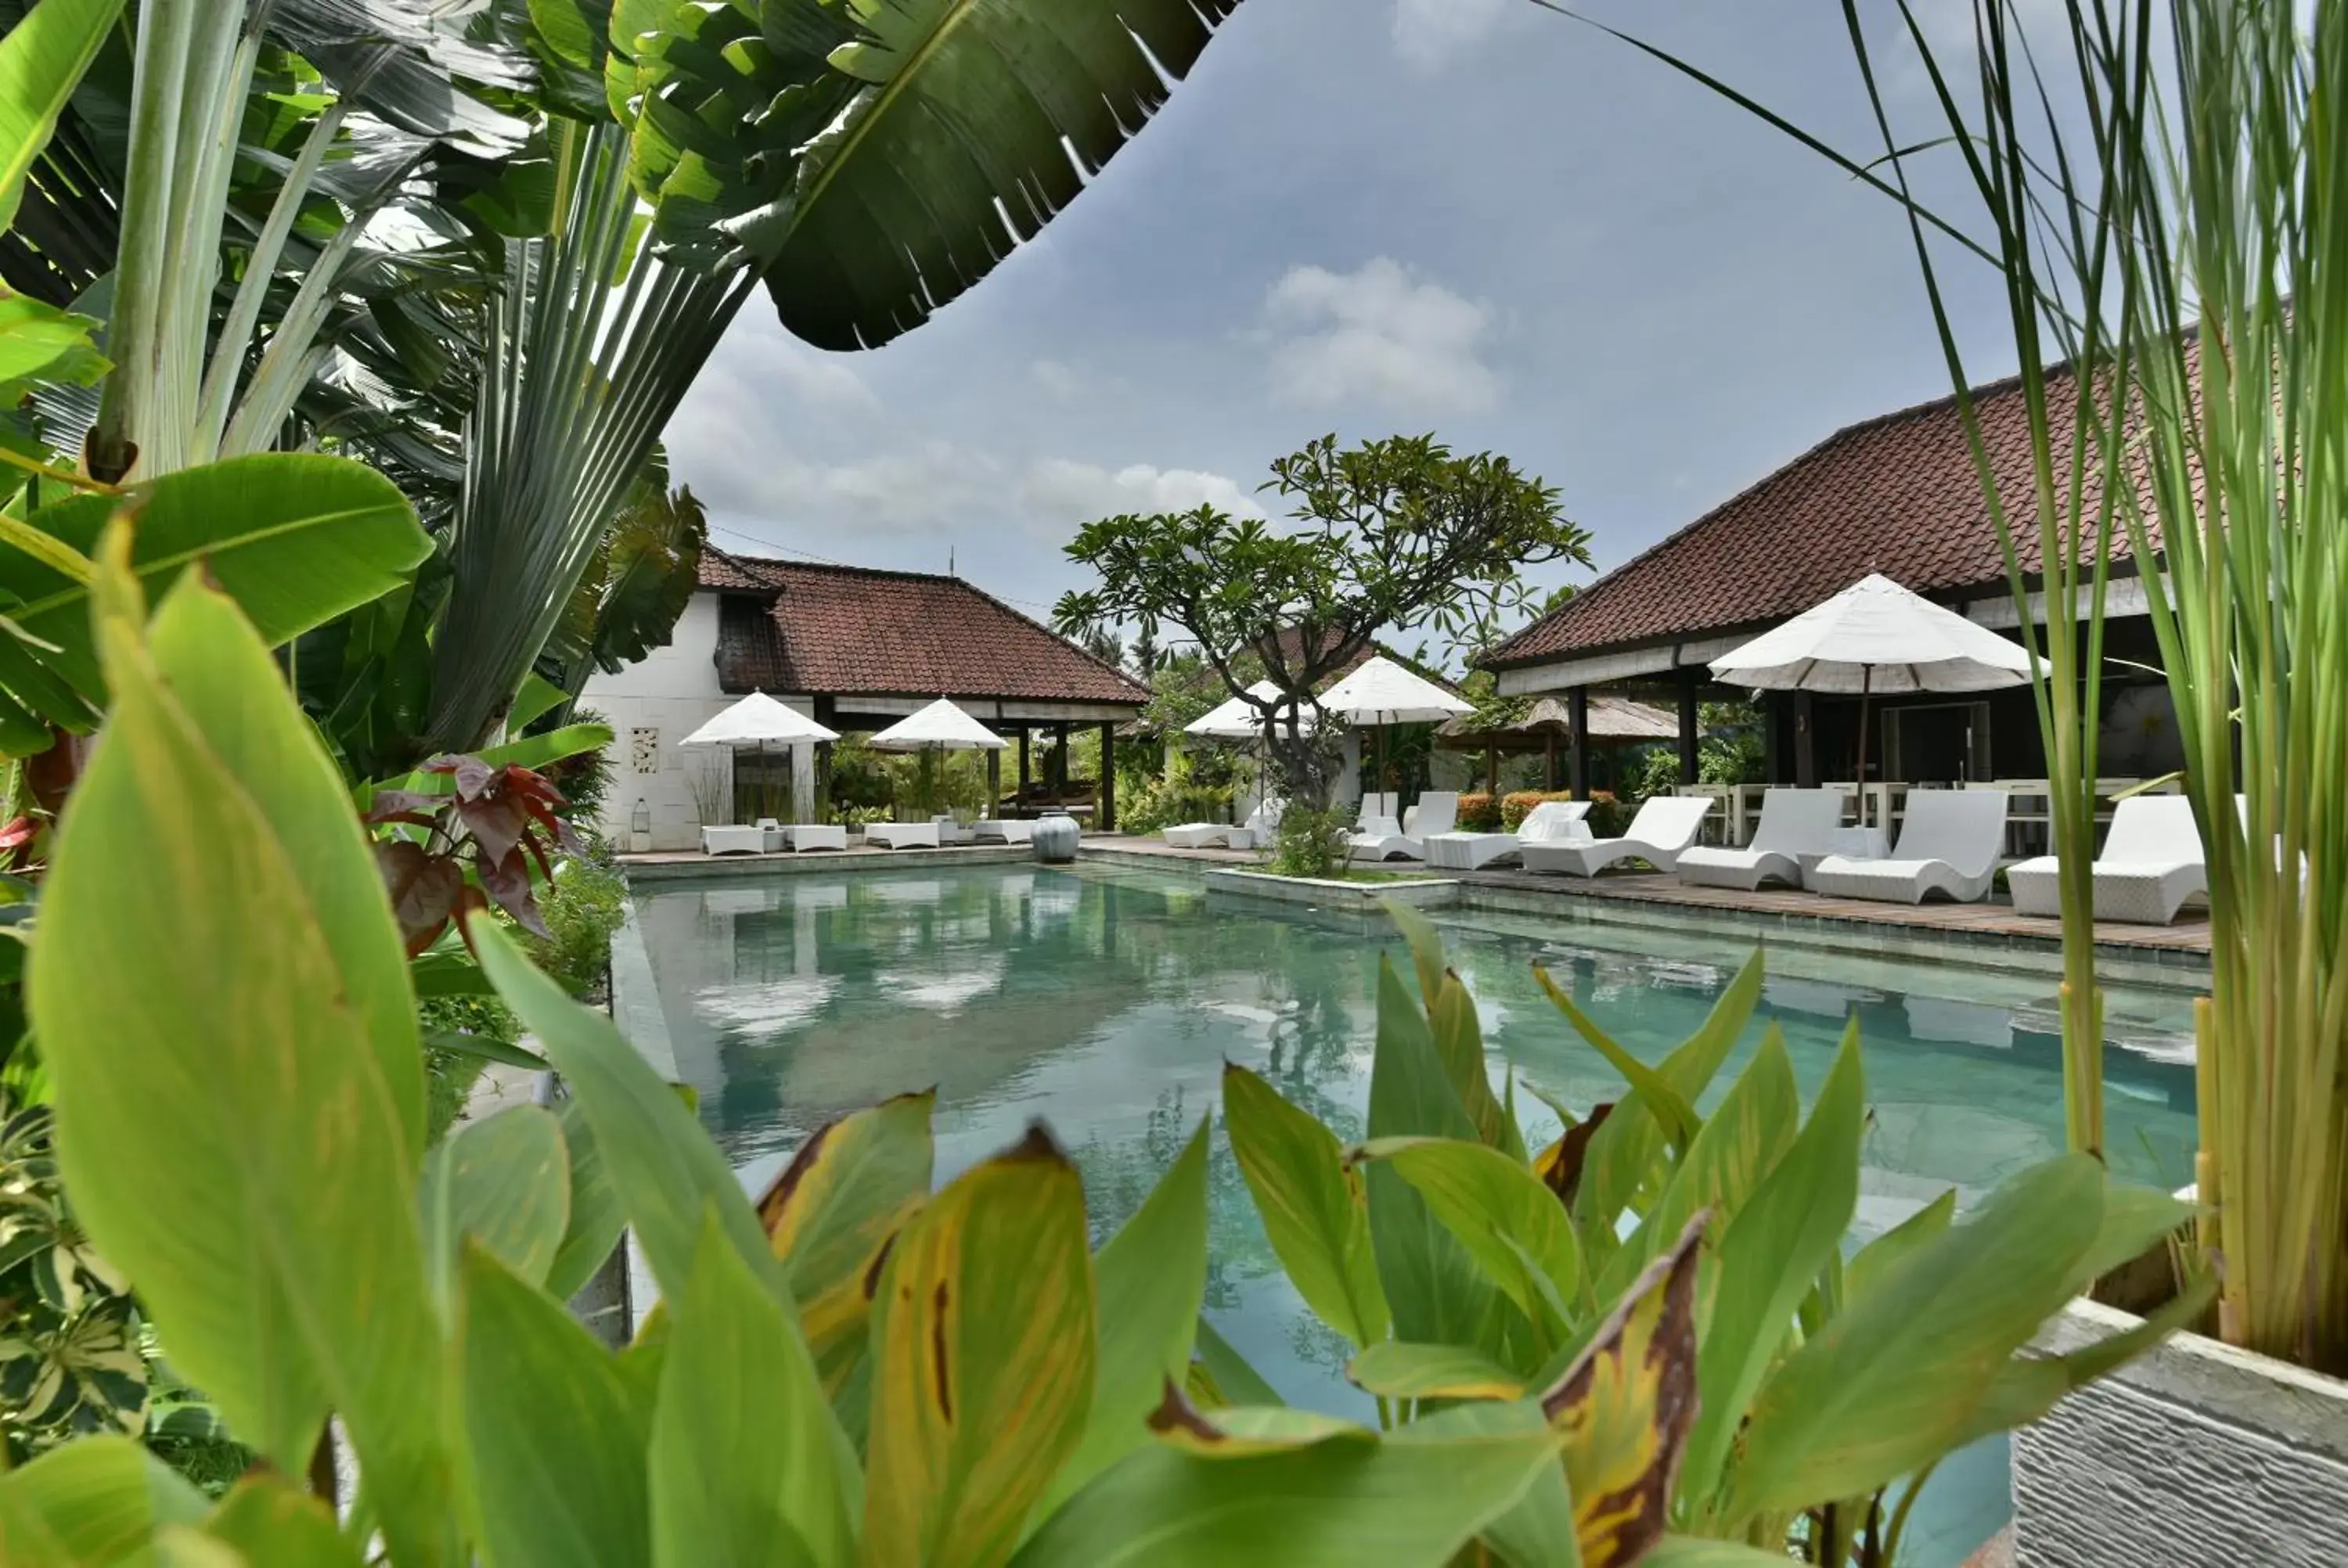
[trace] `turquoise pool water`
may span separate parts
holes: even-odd
[[[1073,869],[983,866],[653,885],[635,902],[679,1074],[700,1092],[703,1117],[752,1187],[762,1187],[803,1139],[824,1122],[891,1094],[935,1084],[941,1181],[1014,1139],[1032,1118],[1046,1120],[1083,1168],[1097,1242],[1123,1223],[1214,1102],[1224,1059],[1251,1066],[1349,1138],[1363,1129],[1380,954],[1408,961],[1385,922],[1229,900],[1179,875],[1089,866]],[[1850,1013],[1860,1018],[1872,1111],[1857,1229],[1873,1235],[1952,1184],[1967,1200],[2062,1146],[2061,1081],[2052,979],[1777,948],[1761,1011],[1783,1028],[1805,1095],[1816,1091]],[[1620,1082],[1537,990],[1530,966],[1541,962],[1605,1028],[1651,1061],[1692,1032],[1747,953],[1735,938],[1468,914],[1440,919],[1456,965],[1478,999],[1488,1044],[1525,1078],[1578,1108],[1619,1094]],[[1234,1162],[1216,1146],[1208,1311],[1217,1325],[1292,1401],[1352,1412],[1361,1404],[1342,1377],[1344,1344],[1306,1315],[1270,1251]],[[2114,1163],[2129,1175],[2174,1186],[2188,1179],[2194,1131],[2188,996],[2123,989],[2110,995],[2107,1111]],[[1993,1526],[2003,1504],[2003,1447],[1992,1443],[1947,1466],[1918,1509],[1921,1568],[1952,1563]],[[1760,1034],[1757,1026],[1719,1080],[1724,1089]]]

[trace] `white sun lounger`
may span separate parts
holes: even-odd
[[[1423,858],[1425,836],[1450,832],[1457,824],[1457,793],[1431,791],[1423,794],[1415,809],[1413,826],[1417,834],[1406,833],[1390,815],[1365,820],[1362,829],[1348,837],[1349,858],[1358,861],[1382,861],[1393,858]],[[1394,797],[1388,794],[1382,798],[1390,803]]]
[[[1976,902],[1987,896],[2004,840],[2010,796],[2006,792],[1989,790],[1910,790],[1900,835],[1890,859],[1871,859],[1836,855],[1821,860],[1806,879],[1807,887],[1825,896],[1919,904],[1934,892],[1957,902]]]
[[[941,847],[939,825],[932,821],[916,824],[901,823],[878,823],[868,825],[865,830],[866,845],[894,849],[911,847]]]
[[[848,832],[844,826],[835,824],[799,824],[789,826],[786,831],[788,845],[794,851],[804,852],[813,850],[845,850],[848,845]]]
[[[1679,856],[1675,870],[1683,884],[1754,890],[1770,879],[1798,886],[1802,880],[1800,855],[1825,856],[1830,854],[1846,797],[1837,790],[1771,788],[1765,793],[1760,821],[1748,848],[1693,845]]]
[[[1622,837],[1525,845],[1519,853],[1527,871],[1561,873],[1591,878],[1608,866],[1634,857],[1647,861],[1662,871],[1671,871],[1681,855],[1693,845],[1704,816],[1720,803],[1713,796],[1655,796],[1643,802]]]
[[[1031,844],[1035,825],[1032,821],[1014,819],[981,819],[971,825],[970,835],[973,842],[994,840],[1009,845]]]
[[[1258,803],[1242,825],[1199,823],[1172,825],[1162,830],[1161,836],[1171,847],[1200,848],[1223,843],[1236,848],[1248,848],[1277,827],[1281,813],[1281,804],[1276,798]]]
[[[714,856],[728,854],[760,854],[765,850],[765,836],[762,829],[756,825],[734,825],[708,826],[702,827],[702,847],[705,855]]]
[[[788,844],[786,829],[778,819],[770,816],[758,818],[757,825],[762,835],[761,848],[763,853],[778,853],[788,849]]]
[[[2117,802],[2106,840],[2093,868],[2093,907],[2097,919],[2156,925],[2169,925],[2188,897],[2208,891],[2204,850],[2188,796],[2147,794]],[[2010,866],[2006,874],[2015,911],[2025,915],[2060,917],[2061,895],[2057,856],[2045,856]]]
[[[1535,805],[1523,820],[1518,832],[1454,832],[1425,836],[1426,861],[1431,868],[1474,870],[1517,856],[1524,844],[1591,839],[1585,820],[1591,803],[1585,801],[1548,801]]]

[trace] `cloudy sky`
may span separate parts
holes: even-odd
[[[666,433],[675,470],[707,502],[727,548],[961,574],[1036,613],[1085,576],[1060,550],[1080,523],[1108,512],[1253,505],[1269,460],[1326,431],[1354,438],[1432,429],[1460,449],[1497,449],[1559,487],[1602,568],[1618,563],[1849,422],[1946,393],[1948,381],[1903,225],[1891,205],[1694,84],[1606,36],[1517,0],[1246,0],[1162,115],[1050,229],[924,328],[876,353],[832,356],[796,343],[756,298]],[[1665,45],[1854,151],[1871,145],[1867,105],[1833,0],[1596,0],[1594,13]],[[2012,370],[1997,282],[1977,264],[1959,270],[1955,300],[1978,380]],[[1930,129],[1927,81],[1904,56],[1885,67],[1904,128]],[[1946,25],[1963,26],[1966,0],[1921,0]]]

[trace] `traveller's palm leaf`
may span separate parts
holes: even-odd
[[[1160,107],[1239,0],[734,0],[723,7],[687,6],[610,75],[616,104],[640,107],[633,152],[639,185],[656,195],[664,240],[706,262],[746,254],[758,263],[785,324],[808,342],[837,350],[880,344],[911,329],[970,287],[1051,219]]]

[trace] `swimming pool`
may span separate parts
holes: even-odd
[[[1225,1059],[1253,1068],[1347,1138],[1360,1135],[1367,1096],[1378,956],[1408,961],[1385,921],[1233,900],[1179,874],[1088,865],[961,866],[651,885],[634,907],[677,1075],[699,1091],[704,1120],[755,1190],[823,1122],[894,1093],[936,1084],[939,1180],[1014,1141],[1032,1118],[1048,1122],[1083,1170],[1097,1245],[1136,1208],[1215,1100]],[[1761,1015],[1781,1025],[1806,1099],[1823,1078],[1849,1015],[1860,1018],[1870,1104],[1858,1230],[1880,1231],[1952,1184],[1968,1200],[2062,1146],[2062,1082],[2053,979],[1780,947],[1772,950]],[[1482,1014],[1487,1043],[1524,1078],[1577,1108],[1620,1095],[1621,1083],[1540,995],[1529,970],[1539,961],[1627,1047],[1653,1061],[1694,1030],[1750,950],[1739,938],[1464,913],[1435,917]],[[1362,1408],[1342,1376],[1345,1345],[1306,1314],[1269,1248],[1235,1163],[1219,1139],[1214,1151],[1208,1315],[1287,1399],[1340,1411]],[[2194,1134],[2189,994],[2123,989],[2108,995],[2107,1115],[2112,1163],[2129,1177],[2175,1186],[2189,1178]],[[1943,1469],[1916,1522],[1931,1535],[1915,1563],[1953,1562],[2002,1497],[2002,1443]],[[1721,1093],[1760,1037],[1757,1022],[1715,1082]],[[1519,1100],[1543,1140],[1556,1125],[1529,1095]]]

